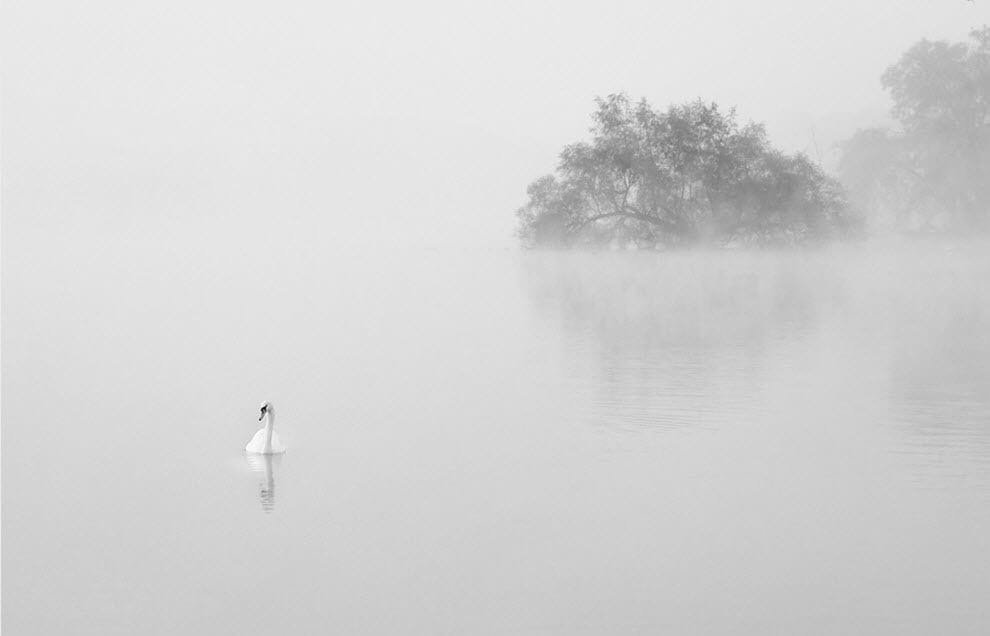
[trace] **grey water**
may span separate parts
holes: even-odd
[[[5,634],[620,634],[984,634],[990,631],[990,242],[892,240],[806,250],[541,253],[503,249],[325,248],[316,236],[265,244],[178,232],[78,237],[69,233],[5,244],[3,277],[3,628]],[[244,456],[263,399],[277,404],[279,433],[290,450],[276,459]]]

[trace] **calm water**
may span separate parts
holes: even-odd
[[[990,243],[879,244],[804,253],[533,254],[504,250],[401,250],[379,253],[322,249],[317,236],[265,247],[176,232],[171,235],[10,240],[3,254],[3,634],[688,634],[990,634]],[[265,398],[277,404],[279,430],[290,451],[273,462],[245,458],[242,447],[258,427],[257,406]]]

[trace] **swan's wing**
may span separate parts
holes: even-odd
[[[272,436],[272,453],[283,453],[286,451],[286,447],[282,443],[276,431],[273,431]]]
[[[246,451],[254,453],[264,453],[266,438],[266,433],[263,428],[257,432],[249,443],[245,447]],[[273,454],[284,453],[287,448],[280,442],[277,432],[272,431],[272,446],[271,451]]]
[[[246,451],[259,453],[263,452],[265,441],[265,432],[263,428],[255,434],[251,440],[245,447]]]

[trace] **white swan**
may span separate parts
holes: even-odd
[[[261,413],[259,422],[267,416],[265,427],[259,430],[245,447],[246,452],[269,455],[284,453],[286,449],[274,431],[275,412],[274,407],[270,402],[267,401],[261,404]]]

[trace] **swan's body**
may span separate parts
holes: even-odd
[[[247,452],[267,455],[284,453],[286,449],[279,439],[274,430],[274,426],[275,414],[273,404],[266,402],[261,405],[261,416],[258,420],[266,419],[265,426],[257,432],[245,448]]]

